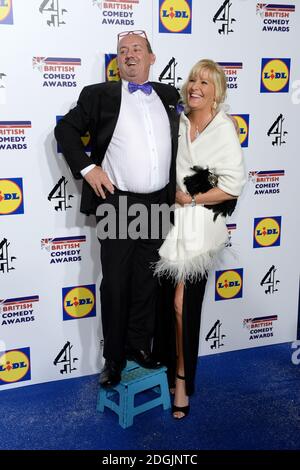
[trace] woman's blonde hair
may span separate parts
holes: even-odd
[[[197,62],[192,68],[189,74],[187,79],[183,85],[181,89],[181,95],[187,112],[189,111],[187,96],[187,86],[190,80],[200,75],[204,70],[208,71],[209,75],[213,82],[215,89],[215,108],[218,109],[219,105],[225,101],[227,88],[226,78],[223,70],[221,66],[217,63],[208,59],[204,59]]]

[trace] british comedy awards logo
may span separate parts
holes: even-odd
[[[30,348],[26,347],[26,348],[11,350],[0,352],[0,385],[5,385],[18,382],[30,380],[31,379],[30,362]]]
[[[81,66],[81,58],[68,58],[46,57],[33,57],[33,69],[41,73],[43,81],[42,82],[42,86],[51,88],[56,87],[77,87],[77,76],[78,70]]]
[[[281,179],[285,174],[285,170],[270,170],[266,171],[263,170],[259,171],[249,171],[249,180],[253,183],[254,191],[254,196],[269,195],[280,194],[280,185]]]
[[[232,114],[232,117],[234,117],[238,124],[240,130],[239,134],[239,138],[241,146],[242,147],[248,147],[249,143],[249,118],[250,120],[249,114]]]
[[[264,248],[269,247],[280,246],[281,232],[281,216],[276,216],[272,217],[254,218],[253,248]]]
[[[119,81],[120,79],[119,70],[117,62],[117,55],[115,54],[105,54],[105,80],[108,81]]]
[[[45,250],[49,255],[49,264],[60,264],[76,262],[80,262],[82,259],[82,245],[86,243],[86,236],[82,236],[78,235],[78,236],[59,237],[53,238],[45,238],[41,240],[41,249]]]
[[[30,296],[18,298],[0,299],[0,316],[1,326],[8,325],[24,324],[33,322],[37,319],[35,317],[39,298],[38,294],[33,296]]]
[[[263,58],[261,65],[261,80],[260,93],[288,93],[289,91],[290,67],[291,59],[287,58]]]
[[[242,296],[243,290],[243,271],[242,267],[237,269],[232,269],[228,270],[216,271],[215,294],[215,301],[225,300],[229,300],[243,297]]]
[[[0,121],[0,150],[23,150],[27,149],[28,143],[28,134],[27,130],[32,128],[31,121]]]
[[[0,25],[3,24],[9,24],[9,25],[13,24],[13,9],[12,0],[0,0]]]
[[[274,336],[274,322],[277,321],[278,317],[277,315],[272,315],[270,316],[259,317],[244,319],[243,322],[243,326],[248,330],[249,336],[249,341],[264,339],[270,338]]]
[[[24,214],[24,206],[23,185],[22,178],[13,178],[9,179],[0,179],[0,216],[7,215]]]
[[[170,33],[191,34],[192,30],[192,0],[159,0],[159,33]]]
[[[98,7],[101,12],[102,20],[102,24],[104,25],[131,26],[135,25],[136,17],[135,19],[136,14],[135,9],[139,4],[141,0],[112,0],[108,1],[98,0],[92,0],[93,5]]]
[[[227,247],[231,247],[232,245],[232,238],[233,234],[236,230],[237,229],[237,225],[233,223],[229,224],[226,224],[228,232],[228,239],[225,245]]]
[[[222,68],[225,74],[227,83],[227,88],[230,89],[238,89],[238,85],[239,71],[243,69],[243,63],[241,62],[218,62],[218,63]]]
[[[268,32],[289,33],[291,26],[291,16],[295,11],[295,5],[285,4],[271,4],[258,3],[256,6],[256,12],[257,16],[261,19],[262,25],[262,31]]]
[[[84,285],[86,286],[67,287],[63,288],[62,291],[63,316],[63,320],[75,320],[83,318],[94,317],[96,316],[96,300],[95,285]]]

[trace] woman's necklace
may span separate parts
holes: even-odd
[[[193,122],[192,120],[191,123],[195,128],[194,135],[194,139],[196,139],[206,128],[212,120],[213,119],[215,115],[213,113],[206,122],[204,126]]]

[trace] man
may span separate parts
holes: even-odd
[[[82,90],[77,105],[56,125],[55,134],[75,178],[84,177],[82,192],[81,211],[88,214],[96,212],[98,206],[105,201],[113,206],[118,216],[129,218],[123,211],[122,198],[126,198],[128,210],[137,203],[144,205],[150,213],[152,205],[166,203],[172,205],[175,200],[175,163],[178,135],[178,117],[176,111],[178,92],[172,86],[147,82],[151,65],[156,61],[145,31],[129,31],[118,34],[118,45],[117,58],[121,81],[104,83],[88,86]],[[103,277],[100,290],[101,301],[105,364],[100,376],[100,384],[106,388],[118,384],[127,358],[133,359],[143,367],[154,368],[160,366],[151,355],[151,344],[154,328],[157,281],[153,276],[149,263],[157,261],[159,248],[163,239],[133,239],[129,236],[111,236],[105,238],[98,235],[101,246],[101,260]],[[88,130],[91,137],[91,160],[85,153],[81,138]]]

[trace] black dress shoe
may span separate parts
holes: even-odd
[[[151,353],[147,351],[136,349],[132,350],[127,351],[127,359],[135,361],[138,364],[142,367],[150,369],[156,369],[162,366],[162,364],[151,356]]]
[[[107,359],[106,358],[105,364],[100,374],[99,379],[99,383],[102,387],[107,388],[112,387],[118,384],[121,380],[121,373],[124,368],[126,364],[126,360],[120,363],[113,360]]]

